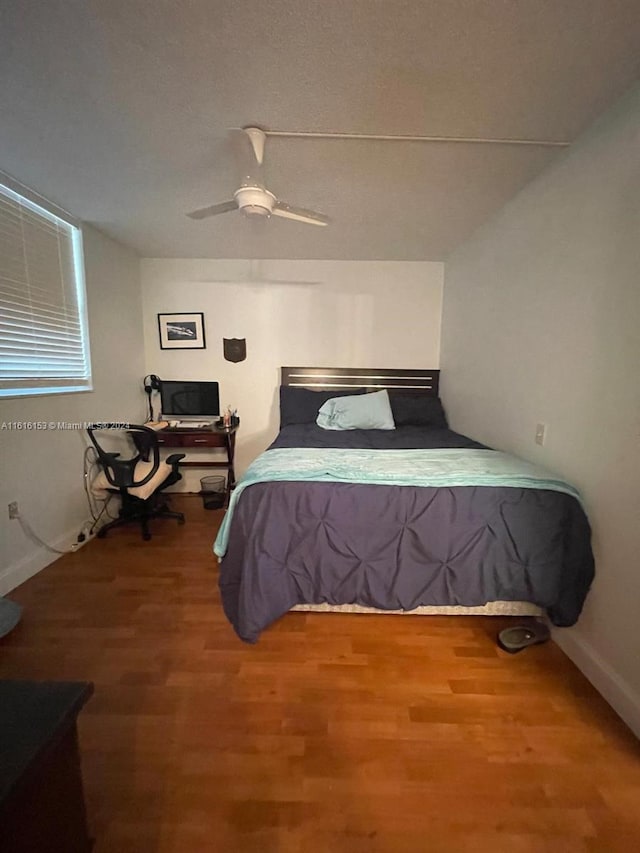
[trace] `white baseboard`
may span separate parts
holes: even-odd
[[[33,551],[28,555],[1,572],[0,573],[0,597],[5,595],[52,563],[61,556],[36,545],[33,545]],[[69,549],[76,540],[78,529],[77,523],[73,528],[50,544],[54,547],[61,550]]]
[[[593,648],[590,644],[573,631],[565,629],[552,628],[552,637],[555,642],[576,665],[611,706],[638,738],[640,738],[640,697]]]

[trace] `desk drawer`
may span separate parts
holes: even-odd
[[[162,446],[173,447],[179,447],[183,446],[182,439],[182,435],[158,434],[157,439],[158,445]]]
[[[225,447],[225,437],[226,436],[214,433],[204,434],[201,433],[196,435],[183,435],[183,439],[182,446],[196,447],[200,446],[215,447]]]
[[[164,433],[158,436],[158,443],[160,446],[173,447],[225,447],[226,435],[217,433],[210,433],[198,431],[194,433]]]

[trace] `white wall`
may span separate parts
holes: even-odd
[[[251,266],[249,261],[147,259],[142,261],[143,301],[147,373],[154,373],[165,379],[215,379],[220,382],[221,404],[237,408],[242,421],[237,444],[238,467],[240,471],[275,438],[278,428],[277,396],[280,365],[438,368],[443,266],[436,262],[263,261]],[[207,348],[203,350],[160,350],[156,314],[194,311],[205,313]],[[247,360],[236,365],[223,359],[224,338],[247,338]],[[196,474],[189,473],[180,487],[198,491],[198,477],[212,472],[200,471]],[[266,280],[311,281],[316,284],[273,284]],[[251,274],[254,283],[242,282]]]
[[[640,662],[638,634],[640,611],[640,364],[640,88],[629,94],[556,163],[508,204],[501,213],[448,260],[445,278],[442,359],[443,397],[455,429],[544,464],[577,484],[585,497],[593,531],[598,576],[576,627],[556,631],[557,640],[633,727],[640,734]],[[546,446],[534,445],[535,424],[540,421],[549,426]]]
[[[0,401],[0,422],[29,421],[82,422],[92,420],[138,420],[144,416],[142,322],[138,259],[133,253],[88,226],[84,231],[85,264],[94,391],[76,394],[54,395]],[[43,540],[68,548],[89,515],[83,485],[84,432],[76,430],[19,431],[0,428],[0,457],[2,468],[0,480],[0,594],[6,593],[57,557],[34,544],[25,536],[18,522],[8,520],[7,505],[9,501],[18,501],[21,513]]]

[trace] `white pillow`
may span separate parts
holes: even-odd
[[[346,396],[331,398],[323,404],[319,411],[316,423],[324,429],[339,430],[368,429],[393,430],[395,426],[387,391],[382,391],[353,396]]]
[[[150,480],[142,486],[134,487],[127,489],[128,493],[143,500],[147,500],[172,472],[172,466],[164,461],[160,461],[158,470]],[[105,471],[101,471],[92,482],[91,489],[94,494],[101,499],[105,497],[107,492],[116,488],[110,484],[104,472]],[[136,465],[134,473],[134,479],[138,481],[142,480],[149,472],[154,465],[150,460],[146,462],[141,460]]]

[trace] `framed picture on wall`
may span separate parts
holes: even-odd
[[[204,313],[190,313],[158,314],[160,345],[161,349],[202,349],[206,348],[204,321]]]

